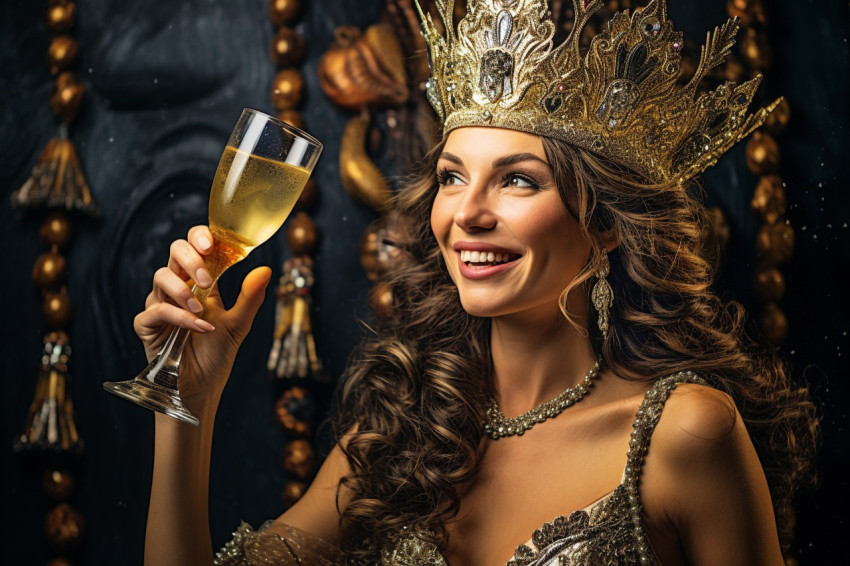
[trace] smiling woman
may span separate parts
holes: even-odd
[[[653,1],[633,14],[619,14],[582,54],[578,38],[600,1],[575,2],[574,37],[554,48],[548,10],[543,0],[472,1],[469,15],[454,28],[450,3],[439,2],[445,37],[423,16],[433,71],[427,94],[444,125],[444,135],[394,201],[411,230],[399,247],[408,252],[390,278],[396,317],[381,321],[357,351],[341,385],[334,424],[337,442],[310,489],[290,510],[257,532],[245,524],[218,557],[218,564],[316,564],[576,566],[585,564],[778,566],[790,537],[793,491],[808,475],[817,428],[807,391],[793,386],[772,349],[749,338],[741,305],[723,302],[712,289],[714,273],[700,242],[705,209],[687,190],[696,176],[764,120],[768,111],[746,112],[758,82],[725,86],[695,98],[698,79],[726,56],[737,25],[734,20],[713,32],[693,84],[678,87],[680,35],[667,19],[665,2]],[[190,431],[159,418],[146,560],[155,565],[210,561],[203,476],[210,452],[212,427]],[[255,313],[268,274],[253,273],[233,309],[214,312],[215,331],[193,336],[192,353],[210,351],[227,359],[197,356],[190,377],[211,385],[186,401],[210,423],[236,347]],[[150,342],[172,322],[193,319],[164,283],[176,273],[196,273],[209,231],[200,226],[180,243],[136,323]],[[189,465],[178,465],[176,448],[199,456]]]

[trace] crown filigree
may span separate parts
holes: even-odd
[[[420,13],[432,74],[426,86],[427,97],[443,122],[444,134],[462,126],[491,126],[508,128],[565,140],[634,170],[651,182],[687,181],[714,164],[723,153],[758,127],[779,101],[748,116],[747,109],[761,80],[761,75],[740,85],[728,82],[709,92],[698,94],[698,85],[710,70],[723,62],[732,47],[739,25],[735,17],[708,34],[695,75],[684,85],[680,85],[682,36],[667,18],[666,0],[651,0],[644,8],[615,14],[582,54],[579,40],[590,17],[602,6],[602,0],[573,0],[575,20],[571,33],[561,45],[553,45],[555,29],[546,0],[468,0],[468,14],[453,27],[453,0],[435,0],[445,32],[440,34],[429,15]]]

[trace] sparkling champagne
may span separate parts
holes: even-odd
[[[291,211],[302,191],[311,173],[307,169],[244,152],[228,145],[224,151],[212,184],[209,203],[209,220],[217,253],[209,257],[208,266],[214,278],[226,268],[242,259],[255,247],[269,239],[281,226]],[[220,265],[210,265],[213,261]]]

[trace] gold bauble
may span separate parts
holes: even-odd
[[[787,337],[788,331],[788,320],[784,313],[776,303],[770,302],[764,306],[764,310],[759,317],[759,325],[766,338],[772,342],[776,343],[781,342]]]
[[[298,214],[291,220],[287,230],[287,243],[294,254],[298,255],[305,254],[310,255],[315,249],[318,237],[316,224],[304,211],[296,213]]]
[[[308,180],[299,198],[296,203],[296,209],[299,211],[309,211],[314,208],[318,195],[318,189],[315,181],[311,176]]]
[[[381,240],[385,235],[384,225],[379,220],[372,223],[368,226],[362,235],[359,244],[359,255],[361,264],[369,279],[374,281],[380,278],[387,270],[387,264],[380,256],[380,251],[382,244]]]
[[[286,485],[282,493],[282,497],[285,508],[290,507],[301,498],[306,491],[308,486],[305,482],[292,481]]]
[[[777,143],[773,137],[761,131],[755,132],[747,143],[746,150],[746,161],[749,169],[756,175],[764,175],[772,172],[776,170],[779,164],[780,158],[779,148]]]
[[[74,3],[67,0],[50,0],[48,7],[46,21],[48,29],[55,33],[66,32],[72,28],[74,24],[76,12],[76,7]]]
[[[50,101],[51,108],[56,116],[64,123],[67,124],[73,121],[79,113],[84,91],[84,86],[76,78],[73,73],[67,71],[60,74],[55,81],[51,94]]]
[[[48,49],[47,58],[47,62],[51,74],[55,75],[62,71],[67,71],[74,65],[77,59],[79,49],[76,40],[68,35],[60,35],[53,38]]]
[[[302,114],[293,109],[285,109],[278,113],[278,118],[284,122],[298,129],[305,130],[305,124]]]
[[[285,391],[275,405],[275,413],[278,421],[288,436],[303,437],[311,436],[312,431],[307,419],[311,418],[315,408],[306,389],[298,386],[293,386]]]
[[[378,318],[385,319],[391,319],[394,313],[394,301],[392,287],[385,281],[380,281],[375,285],[370,293],[369,302],[369,306]]]
[[[45,522],[45,533],[50,544],[58,553],[68,553],[78,547],[85,533],[85,521],[79,513],[66,503],[61,503],[48,512]]]
[[[301,0],[269,0],[268,9],[268,14],[270,19],[275,26],[282,26],[293,22],[297,17],[301,9]]]
[[[738,58],[730,57],[727,61],[723,71],[725,79],[731,82],[740,83],[746,80],[747,70]]]
[[[42,307],[42,314],[45,321],[50,328],[67,328],[73,314],[73,310],[70,298],[66,293],[56,292],[47,292],[44,297],[44,301]]]
[[[786,288],[785,280],[781,272],[775,267],[769,267],[758,270],[754,277],[754,287],[757,297],[762,301],[775,301],[780,299],[784,296]]]
[[[780,102],[768,116],[765,121],[764,128],[771,133],[775,135],[778,135],[786,129],[791,117],[791,110],[790,103],[787,98],[783,98]]]
[[[40,238],[43,243],[49,246],[55,246],[60,249],[66,248],[70,242],[72,235],[72,228],[67,216],[64,212],[58,211],[50,214],[44,221],[40,229]]]
[[[304,83],[300,73],[295,69],[289,68],[281,71],[274,79],[272,87],[272,103],[276,110],[281,111],[297,107],[301,100],[304,86]]]
[[[303,37],[290,27],[281,27],[273,39],[271,45],[270,49],[272,60],[278,68],[290,67],[299,64],[303,58],[305,50],[305,42]]]
[[[740,54],[742,59],[746,65],[753,69],[763,70],[769,68],[772,64],[772,52],[764,37],[752,28],[747,28],[740,44]]]
[[[49,560],[46,564],[46,566],[73,566],[71,562],[67,559],[62,557],[56,557]]]
[[[770,266],[785,262],[791,258],[794,247],[794,232],[792,227],[784,223],[764,224],[759,231],[756,238],[756,250],[761,260],[763,266]]]
[[[65,470],[54,469],[46,471],[42,477],[42,489],[49,499],[55,501],[66,501],[72,496],[75,488],[75,479],[73,475]]]
[[[33,269],[32,279],[34,283],[39,289],[47,291],[55,291],[59,289],[64,281],[66,268],[66,260],[62,255],[51,252],[47,252],[38,257]]]
[[[771,224],[775,223],[785,215],[786,207],[786,198],[782,180],[778,175],[765,175],[760,178],[751,201],[751,209],[767,223]]]
[[[309,441],[302,439],[295,439],[288,443],[284,448],[284,466],[285,470],[299,479],[304,480],[309,478],[314,468],[316,459],[314,450],[312,445]]]

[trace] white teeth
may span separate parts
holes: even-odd
[[[510,258],[510,254],[506,253],[483,252],[464,250],[460,250],[460,260],[466,263],[497,263],[508,262]]]

